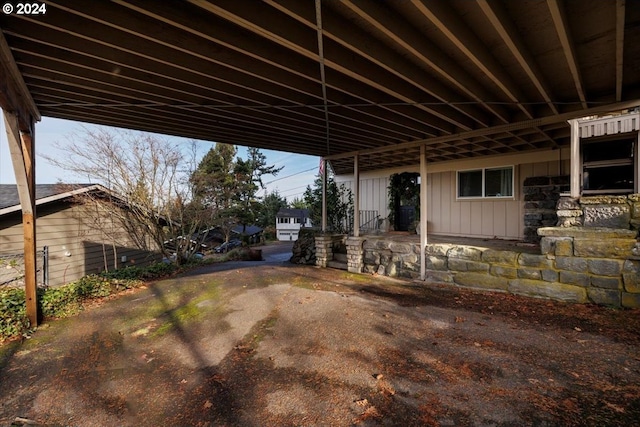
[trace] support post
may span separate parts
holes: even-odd
[[[36,272],[37,268],[36,255],[36,225],[35,170],[35,148],[34,127],[33,120],[30,124],[30,133],[20,132],[18,118],[15,114],[5,111],[3,112],[9,148],[11,156],[22,210],[24,243],[25,283],[26,312],[31,327],[37,326],[37,298],[36,294],[37,280]]]
[[[322,190],[322,233],[326,232],[327,226],[327,172],[328,174],[327,167],[327,160],[323,158],[321,160],[321,168]]]
[[[420,274],[421,280],[425,280],[426,276],[426,252],[428,223],[427,212],[427,175],[426,152],[426,146],[421,144],[420,149],[420,215]]]
[[[580,183],[581,171],[580,151],[579,138],[579,134],[578,119],[572,119],[567,121],[569,122],[571,128],[570,135],[570,195],[572,198],[576,198],[580,197],[581,181]]]
[[[354,238],[359,236],[360,221],[359,214],[360,210],[360,206],[359,199],[360,201],[359,184],[360,180],[359,175],[359,157],[357,153],[354,157],[354,211],[353,228],[354,226],[353,234]]]

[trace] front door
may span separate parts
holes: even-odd
[[[397,226],[399,231],[409,231],[409,227],[415,220],[416,216],[415,207],[413,206],[400,206],[398,210],[398,217]]]

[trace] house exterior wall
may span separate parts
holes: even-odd
[[[429,233],[437,235],[463,236],[489,238],[516,239],[521,240],[524,236],[524,197],[522,190],[524,180],[533,176],[553,176],[565,173],[569,170],[569,153],[562,150],[531,153],[525,155],[513,155],[428,165],[427,194],[427,216]],[[457,199],[457,171],[477,168],[496,167],[501,166],[514,166],[514,197],[508,198]],[[389,214],[387,188],[389,184],[389,177],[394,173],[419,172],[419,166],[400,169],[384,170],[360,175],[360,209],[378,210],[382,218],[387,218]],[[336,176],[336,182],[344,184],[349,189],[353,189],[353,176]],[[383,228],[389,227],[389,222],[385,221]]]
[[[49,286],[57,287],[78,279],[86,275],[127,265],[143,265],[162,259],[157,253],[138,250],[124,230],[112,224],[107,215],[96,215],[105,231],[92,224],[83,205],[72,204],[67,202],[59,202],[37,208],[36,233],[36,247],[40,249],[47,245],[49,249]],[[0,217],[0,251],[4,254],[13,253],[18,254],[24,251],[22,220],[20,211]],[[123,257],[127,257],[123,263]]]
[[[303,227],[311,227],[311,223],[309,218],[306,219],[304,224],[300,223],[296,223],[294,217],[276,217],[276,236],[279,241],[294,241],[298,239],[299,234],[299,230]],[[285,222],[280,222],[284,220]]]

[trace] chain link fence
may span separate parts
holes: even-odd
[[[0,289],[5,288],[9,288],[24,287],[25,283],[24,281],[25,275],[24,253],[12,254],[4,254],[0,253]],[[48,287],[48,248],[44,247],[43,249],[36,252],[36,260],[37,266],[36,275],[37,287]]]

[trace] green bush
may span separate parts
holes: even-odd
[[[89,275],[69,284],[55,288],[37,289],[37,302],[40,315],[44,318],[58,318],[71,316],[82,310],[82,304],[88,300],[106,297],[124,290],[140,286],[144,279],[155,279],[172,274],[179,269],[174,264],[157,263],[144,267],[129,266],[118,270]],[[26,312],[25,294],[23,289],[10,288],[0,290],[0,341],[18,337],[30,327]]]
[[[5,289],[0,291],[0,342],[4,339],[21,335],[29,326],[29,322],[26,315],[25,292],[21,289]]]

